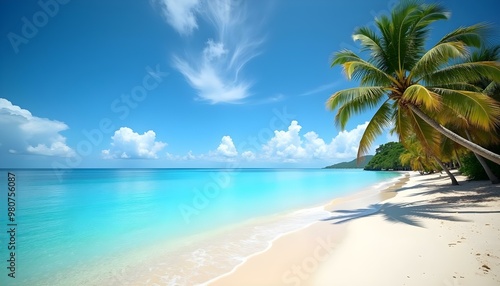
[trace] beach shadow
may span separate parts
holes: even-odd
[[[369,205],[368,208],[364,208],[353,210],[342,210],[334,211],[334,213],[338,213],[341,215],[333,216],[322,221],[334,221],[333,224],[342,224],[357,219],[378,215],[382,215],[386,221],[396,223],[402,223],[419,227],[423,227],[419,220],[420,218],[437,219],[452,221],[464,221],[449,214],[457,213],[454,211],[450,211],[449,205],[444,203],[440,204],[420,204],[408,203],[404,204],[382,203]]]
[[[440,203],[454,204],[475,203],[481,203],[498,200],[500,199],[500,186],[493,187],[491,186],[488,187],[485,186],[481,187],[476,187],[473,191],[469,190],[465,190],[457,191],[453,194],[446,193],[446,195],[437,198],[433,200],[433,202]]]
[[[325,221],[333,221],[334,224],[339,224],[366,217],[378,215],[383,216],[385,220],[395,223],[402,223],[414,226],[423,227],[419,219],[437,219],[451,221],[467,221],[452,215],[466,213],[473,214],[500,213],[500,210],[496,211],[481,211],[476,209],[485,206],[481,203],[500,199],[500,188],[480,187],[472,191],[468,190],[464,191],[453,191],[447,190],[448,195],[439,197],[429,201],[421,201],[410,203],[401,203],[397,204],[391,203],[381,203],[369,205],[367,208],[363,208],[352,210],[338,210],[332,212],[339,214],[322,220]],[[430,194],[438,191],[439,190],[424,192],[421,194]],[[467,208],[477,208],[473,210],[467,210]]]
[[[401,181],[390,188],[390,192],[403,192],[407,190],[414,190],[421,187],[429,187],[432,189],[409,195],[412,197],[417,196],[430,196],[434,195],[434,198],[410,203],[397,203],[381,202],[376,204],[372,204],[365,208],[350,210],[337,210],[331,212],[338,214],[322,220],[323,221],[333,221],[333,224],[339,224],[366,217],[378,215],[383,216],[385,220],[395,223],[402,223],[414,226],[421,227],[420,219],[435,219],[451,221],[467,221],[453,215],[456,214],[475,214],[500,213],[500,210],[495,210],[481,211],[477,209],[487,206],[484,203],[491,201],[500,200],[500,185],[492,185],[487,181],[466,181],[457,186],[441,185],[436,185],[425,183],[414,185],[410,187],[401,187]],[[436,178],[428,178],[432,181]],[[396,190],[394,187],[400,187]]]
[[[478,182],[464,182],[457,186],[453,186],[452,190],[451,188],[436,188],[432,190],[416,193],[411,195],[412,197],[416,196],[437,195],[443,195],[433,200],[435,202],[462,203],[460,202],[478,203],[495,200],[500,198],[500,185],[492,185],[488,182],[476,181]]]
[[[416,184],[410,187],[404,187],[404,185],[401,187],[394,190],[392,191],[397,192],[403,192],[407,190],[414,190],[415,188],[419,188],[424,186],[424,184]]]

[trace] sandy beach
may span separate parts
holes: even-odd
[[[411,171],[406,176],[376,196],[356,195],[336,200],[326,207],[333,214],[330,218],[295,232],[283,236],[274,241],[269,249],[252,257],[229,273],[206,284],[213,286],[228,285],[383,285],[500,285],[500,185],[492,185],[489,181],[467,182],[466,177],[456,174],[460,186],[452,186],[448,177],[443,174],[422,175]]]

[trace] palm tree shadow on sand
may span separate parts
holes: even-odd
[[[457,193],[448,191],[448,195],[437,198],[431,201],[420,201],[409,203],[401,203],[397,204],[391,203],[381,203],[369,205],[367,208],[363,208],[352,210],[338,210],[332,212],[339,214],[322,220],[323,221],[333,221],[334,224],[339,224],[358,219],[378,215],[383,216],[385,220],[395,223],[403,223],[414,226],[423,227],[419,219],[435,219],[451,221],[467,221],[452,215],[467,213],[471,214],[492,213],[500,213],[500,211],[481,211],[477,209],[485,206],[479,203],[496,198],[500,198],[500,192],[496,190],[493,191],[479,190],[477,192]],[[465,210],[469,207],[474,209]]]

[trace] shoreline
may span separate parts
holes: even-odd
[[[373,186],[366,190],[358,190],[351,193],[328,201],[319,206],[313,208],[321,208],[329,212],[341,206],[348,206],[353,203],[361,204],[365,204],[369,202],[380,202],[396,195],[393,191],[395,187],[398,187],[406,182],[409,178],[408,172],[399,171],[401,176],[381,182]],[[323,229],[323,226],[319,227],[315,225],[322,224],[321,220],[318,221],[314,221],[300,228],[288,232],[282,233],[270,241],[268,246],[264,249],[248,256],[241,263],[237,265],[230,271],[197,285],[219,285],[219,280],[223,279],[226,277],[233,275],[250,260],[271,250],[275,243],[280,243],[281,240],[288,240],[290,235],[291,237],[298,232],[300,237],[303,232],[321,233]],[[340,237],[336,233],[334,240],[338,242]],[[247,285],[240,282],[234,281],[230,283],[240,283],[239,285]],[[326,237],[325,240],[329,240],[334,237]],[[325,241],[319,242],[325,244]]]
[[[391,174],[377,176],[368,174],[372,181],[368,182],[344,179],[345,183],[333,184],[320,184],[319,192],[321,199],[317,199],[314,204],[264,215],[256,216],[230,224],[176,239],[160,239],[155,243],[144,244],[121,250],[111,252],[87,263],[83,260],[74,264],[67,264],[63,270],[41,275],[26,277],[27,281],[42,285],[92,284],[111,285],[125,284],[144,285],[196,285],[232,272],[249,259],[260,253],[265,252],[273,245],[275,240],[308,227],[320,220],[330,215],[323,207],[334,197],[347,196],[361,192],[378,193],[375,189],[395,181],[400,177],[397,172]],[[295,192],[285,191],[276,197],[276,204],[287,204],[287,197],[293,201]],[[272,175],[277,181],[287,179],[289,173],[277,173]],[[311,193],[315,191],[314,186],[305,182],[300,188]],[[359,185],[356,189],[347,185]],[[357,179],[358,172],[352,172]],[[259,204],[249,204],[255,208]],[[329,171],[321,174],[329,174]]]
[[[309,226],[275,239],[267,250],[254,255],[230,272],[201,284],[213,286],[234,285],[408,285],[500,285],[500,225],[497,221],[500,216],[500,185],[492,185],[484,181],[470,182],[463,176],[455,174],[461,186],[450,186],[448,177],[443,174],[420,175],[415,172],[403,172],[404,176],[379,192],[379,198],[359,196],[361,192],[333,200],[325,208],[330,211],[339,211],[328,220],[313,223]],[[445,204],[444,199],[452,201]],[[475,195],[478,199],[472,200]]]
[[[273,224],[279,223],[275,226],[280,228],[283,224],[287,225],[294,220],[299,219],[302,225],[298,228],[294,228],[275,234],[272,239],[260,241],[260,244],[265,244],[264,247],[240,257],[242,260],[228,270],[216,276],[207,277],[206,273],[202,276],[207,278],[200,280],[201,277],[189,281],[195,285],[208,285],[215,282],[224,277],[231,275],[253,258],[267,252],[272,248],[275,241],[306,229],[320,222],[323,218],[327,217],[329,212],[327,206],[331,204],[331,199],[309,207],[296,209],[271,215],[266,215],[262,217],[250,219],[242,223],[234,224],[228,227],[236,231],[243,226],[248,225],[258,228],[268,228]],[[342,195],[332,201],[347,197],[354,196],[359,196],[365,199],[374,197],[378,201],[381,192],[400,181],[403,177],[405,172],[400,172],[394,171],[390,173],[400,173],[400,176],[394,177],[363,188],[365,189],[356,189]],[[157,274],[146,282],[153,285],[164,285],[165,281],[164,279],[165,275]],[[226,234],[224,239],[226,243],[233,240],[227,238]],[[210,240],[216,244],[220,244],[220,242],[212,239]],[[306,217],[308,222],[303,222]],[[217,264],[217,261],[211,263]],[[170,285],[171,281],[166,284]],[[205,271],[203,269],[200,273]],[[204,245],[207,246],[206,242]]]

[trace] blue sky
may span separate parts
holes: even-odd
[[[273,1],[179,0],[109,1],[81,0],[46,0],[23,2],[8,0],[0,3],[1,35],[0,54],[0,168],[30,167],[60,168],[97,167],[319,167],[355,158],[360,137],[371,115],[367,113],[352,118],[344,132],[333,124],[334,113],[325,109],[325,102],[332,92],[356,85],[344,78],[340,68],[329,68],[331,53],[344,48],[360,50],[350,37],[356,26],[372,25],[374,16],[388,12],[397,1],[377,1],[279,0]],[[498,29],[498,0],[480,0],[466,4],[452,0],[440,2],[453,13],[451,19],[434,25],[432,40],[457,27],[484,21],[492,23]],[[385,133],[377,139],[372,149],[395,138]]]

